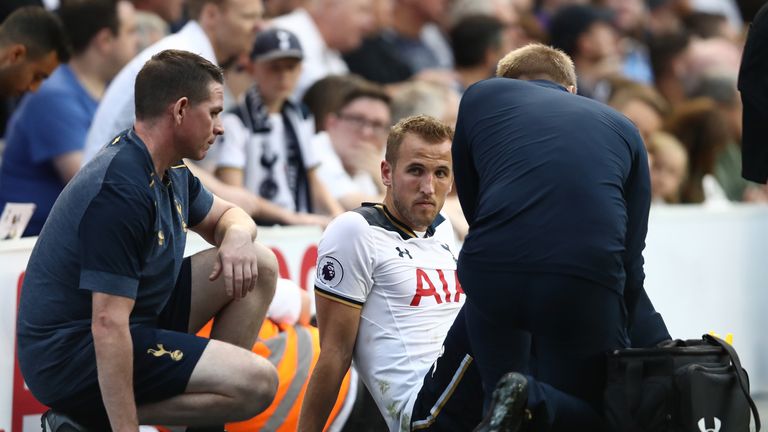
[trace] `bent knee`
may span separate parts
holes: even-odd
[[[237,421],[250,419],[267,409],[274,399],[278,388],[278,376],[277,371],[274,366],[265,359],[254,354],[252,360],[240,370],[242,375],[238,383],[236,390],[235,397],[238,407],[235,414]]]
[[[256,243],[257,251],[258,273],[258,277],[260,284],[266,288],[269,287],[274,291],[278,275],[278,261],[273,251],[258,242]]]

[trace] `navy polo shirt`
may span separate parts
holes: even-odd
[[[566,274],[586,278],[621,293],[643,287],[643,252],[650,201],[650,186],[647,157],[642,140],[635,126],[625,117],[604,104],[567,92],[565,88],[549,81],[526,81],[495,77],[473,85],[463,94],[452,150],[458,196],[470,227],[461,251],[459,272],[467,265],[478,271],[542,272]]]
[[[181,162],[166,171],[161,179],[154,171],[154,165],[146,146],[131,129],[122,133],[77,174],[58,198],[31,254],[23,286],[18,317],[18,354],[25,380],[37,398],[44,402],[58,399],[81,388],[95,372],[96,364],[91,329],[92,291],[135,299],[135,305],[130,317],[130,325],[154,325],[173,289],[183,260],[187,228],[201,222],[210,210],[214,198]]]

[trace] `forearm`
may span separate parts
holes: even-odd
[[[251,217],[242,209],[238,207],[233,207],[224,212],[216,224],[214,238],[216,246],[220,246],[227,233],[231,230],[237,230],[249,234],[252,240],[256,240],[257,230],[256,225]]]
[[[340,386],[352,359],[338,358],[322,351],[319,358],[309,383],[302,407],[299,424],[299,432],[318,432],[322,431],[337,399]]]
[[[138,430],[138,421],[133,389],[133,354],[132,341],[128,326],[100,325],[98,323],[93,326],[93,332],[98,380],[104,404],[113,430],[117,432],[129,431],[134,432]]]

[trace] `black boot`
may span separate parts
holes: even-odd
[[[530,419],[530,413],[527,408],[528,390],[528,382],[524,376],[515,372],[509,372],[500,379],[493,393],[492,403],[485,418],[473,432],[521,432],[524,426]]]
[[[87,429],[67,416],[49,409],[41,417],[41,426],[43,432],[87,432]]]

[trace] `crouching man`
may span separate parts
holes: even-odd
[[[137,77],[135,87],[136,121],[132,129],[122,132],[73,178],[56,202],[31,255],[20,301],[17,351],[25,381],[35,397],[53,409],[42,416],[44,430],[94,430],[137,431],[139,423],[183,425],[221,431],[225,422],[248,419],[265,409],[274,398],[278,379],[273,365],[250,351],[276,286],[276,259],[266,248],[254,242],[257,228],[247,213],[207,191],[181,161],[185,158],[201,160],[222,129],[219,115],[223,108],[222,70],[195,54],[167,49],[148,60]],[[185,259],[183,255],[188,228],[199,234],[216,247]],[[210,340],[193,335],[215,316]]]

